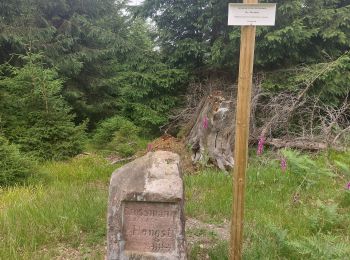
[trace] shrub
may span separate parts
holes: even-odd
[[[0,186],[4,186],[11,185],[22,182],[32,173],[33,169],[33,165],[28,158],[24,157],[20,152],[18,148],[14,145],[9,143],[7,139],[0,135],[0,159],[1,157],[0,164]]]
[[[124,125],[132,124],[131,122],[124,118],[120,116],[115,116],[105,120],[100,123],[96,130],[92,140],[93,146],[97,148],[102,148],[112,141],[113,138],[116,131],[117,131]]]
[[[138,150],[145,145],[145,141],[139,137],[140,129],[127,119],[119,116],[116,116],[101,122],[94,135],[92,141],[95,148],[103,150],[109,153],[115,152],[119,155],[125,157],[131,156]]]

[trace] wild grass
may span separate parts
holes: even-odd
[[[348,169],[350,165],[350,154],[331,152],[317,156],[293,153],[287,159],[287,172],[282,172],[279,159],[283,154],[267,153],[258,157],[252,154],[247,175],[244,244],[244,259],[348,259],[350,252],[350,191],[345,190],[345,186],[350,180]],[[105,254],[106,236],[106,218],[109,178],[116,166],[110,166],[104,159],[94,155],[75,158],[66,162],[48,162],[41,166],[39,171],[24,185],[0,190],[0,259],[103,259]],[[195,218],[203,222],[229,227],[228,223],[231,214],[232,196],[232,178],[229,173],[208,169],[184,177],[186,198],[185,209],[187,218]],[[224,241],[212,230],[200,228],[189,230],[188,235],[207,238],[211,247],[204,246],[199,242],[192,245],[189,254],[189,259],[228,259],[228,241]]]
[[[288,167],[286,172],[283,172],[280,166],[280,156],[273,153],[268,153],[260,157],[252,156],[247,174],[245,214],[244,259],[301,259],[305,258],[316,259],[347,259],[350,253],[350,210],[348,201],[349,191],[346,191],[345,186],[350,177],[336,165],[335,161],[339,161],[350,166],[350,154],[331,153],[312,156],[292,152],[293,154],[287,158]],[[230,220],[232,191],[231,176],[223,172],[208,170],[196,175],[189,175],[185,177],[186,196],[186,216],[196,218],[209,223],[223,223]],[[205,253],[211,259],[228,259],[228,243],[219,242]],[[195,245],[194,249],[197,255],[202,255],[200,248]],[[213,257],[220,254],[220,258]],[[190,259],[199,259],[194,257]]]
[[[232,180],[231,175],[215,170],[205,170],[195,175],[186,175],[184,181],[185,181],[186,201],[186,215],[190,217],[194,217],[201,220],[212,223],[221,222],[225,219],[229,218],[231,210],[232,198]]]
[[[103,251],[106,229],[106,216],[108,179],[114,169],[101,159],[91,156],[87,157],[74,159],[68,162],[57,162],[44,164],[40,171],[28,185],[9,188],[1,190],[0,197],[0,259],[50,259],[66,253],[69,260],[78,250],[83,252],[84,248],[102,247]]]

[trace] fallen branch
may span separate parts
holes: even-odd
[[[331,148],[337,151],[346,151],[346,147],[336,146],[330,146],[326,143],[309,140],[301,139],[288,140],[278,139],[267,139],[265,143],[268,145],[273,146],[277,148],[294,148],[304,150],[312,150],[310,151],[325,150]]]

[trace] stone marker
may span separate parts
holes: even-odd
[[[127,260],[131,259],[164,260],[187,259],[186,255],[185,234],[185,222],[183,208],[183,182],[181,176],[179,165],[180,160],[178,155],[170,152],[160,151],[149,153],[124,166],[113,173],[110,184],[109,195],[107,237],[107,260]]]

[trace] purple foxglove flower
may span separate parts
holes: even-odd
[[[206,129],[208,128],[208,119],[209,118],[205,117],[203,119],[203,128]]]
[[[264,152],[263,151],[265,140],[264,136],[260,136],[258,144],[257,154],[260,155]]]
[[[286,171],[287,167],[287,162],[286,158],[281,158],[281,162],[280,163],[281,169],[283,173]]]
[[[349,181],[346,188],[348,189],[346,190],[350,190],[350,182]]]

